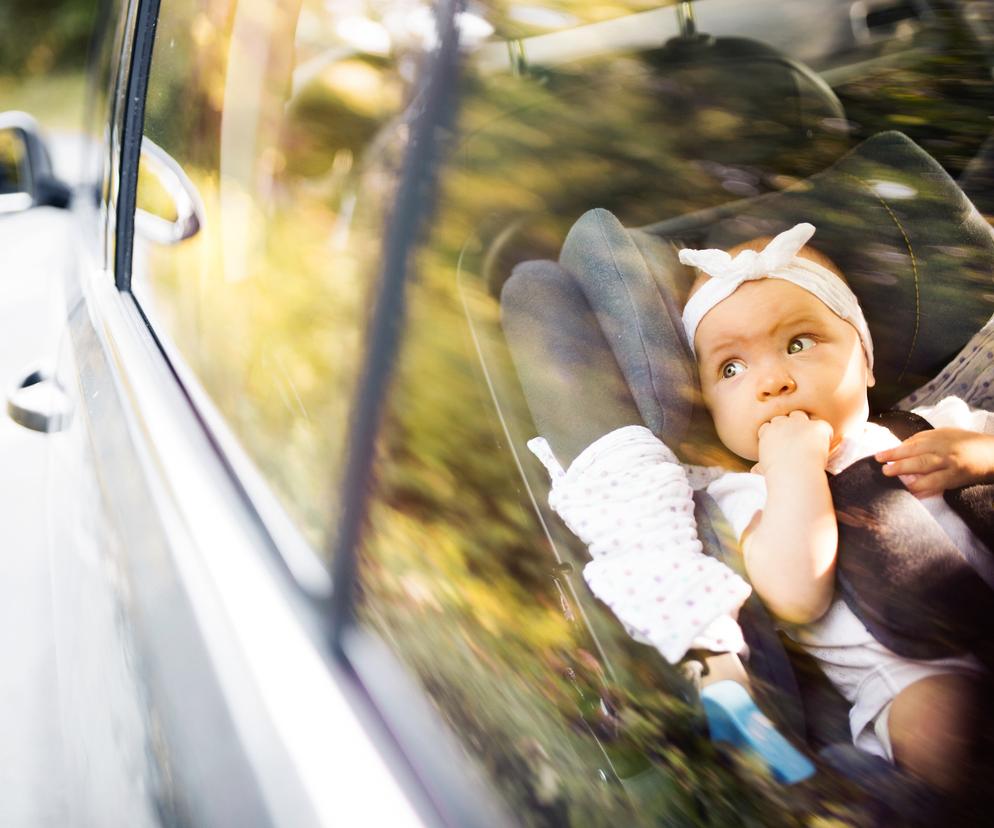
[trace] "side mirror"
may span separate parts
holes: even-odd
[[[49,154],[36,121],[26,113],[15,111],[0,112],[0,214],[23,211],[35,206],[50,206],[65,208],[70,205],[72,193],[69,187],[54,176]]]

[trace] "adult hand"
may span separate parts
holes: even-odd
[[[876,459],[884,464],[883,473],[887,476],[898,476],[911,492],[921,498],[939,494],[945,490],[983,482],[994,482],[994,436],[953,428],[937,428],[916,433],[896,447],[876,454]]]
[[[816,464],[823,469],[827,460],[833,433],[831,425],[826,421],[809,417],[806,412],[795,410],[786,415],[776,416],[759,428],[759,462],[753,470],[766,475],[773,468],[788,468],[802,464]]]

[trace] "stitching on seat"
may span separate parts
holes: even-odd
[[[604,229],[604,224],[601,214],[596,214],[597,228],[611,257],[611,261],[616,274],[624,287],[631,308],[635,308],[635,302],[630,289],[621,269],[617,264],[613,248],[607,241],[607,235]],[[653,368],[652,361],[649,356],[638,313],[632,313],[635,323],[635,327],[638,334],[647,366],[651,385],[658,401],[658,394],[655,374]],[[665,411],[660,407],[662,412],[663,425],[665,428],[666,420]],[[630,237],[626,237],[629,243],[633,243]],[[638,408],[638,401],[636,400],[636,408]],[[614,359],[618,361],[617,354]]]
[[[912,246],[908,236],[900,221],[886,200],[863,179],[853,174],[842,172],[843,175],[854,180],[873,194],[885,209],[899,230],[907,247],[911,261],[914,280],[915,298],[915,323],[912,342],[907,354],[905,363],[897,380],[898,383],[902,381],[908,368],[912,354],[916,348],[920,325],[920,286],[917,260]]]

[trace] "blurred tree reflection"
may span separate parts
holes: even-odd
[[[102,0],[38,0],[7,0],[3,5],[0,33],[0,110],[19,109],[28,111],[44,126],[61,126],[77,130],[82,126],[84,99],[84,74],[93,30],[96,25]]]
[[[90,38],[100,0],[5,0],[3,13],[4,23],[0,30],[0,74],[13,76],[38,75],[54,71],[81,71],[85,63]]]

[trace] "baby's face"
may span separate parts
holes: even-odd
[[[813,418],[827,421],[833,428],[833,448],[850,429],[868,417],[867,387],[872,384],[857,331],[809,292],[782,279],[763,279],[744,283],[735,292],[708,312],[697,329],[695,343],[704,401],[713,418],[719,437],[728,449],[749,460],[758,460],[758,429],[773,418],[799,409]]]

